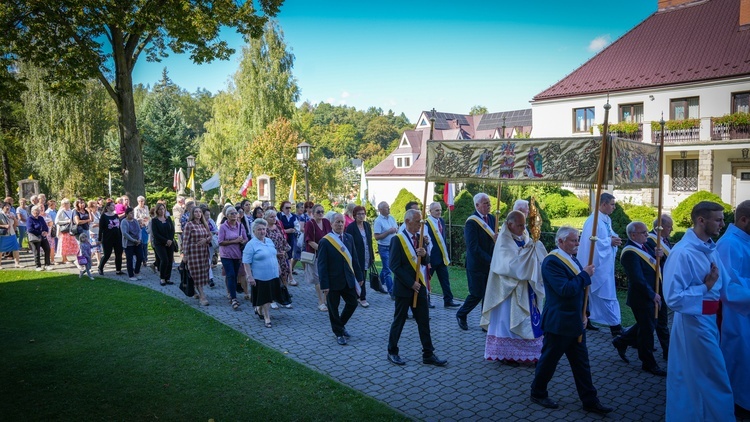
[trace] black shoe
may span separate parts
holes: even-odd
[[[105,275],[104,274],[104,273],[103,269],[99,268],[101,269],[98,269],[98,274],[101,276]]]
[[[237,284],[236,288],[236,292],[239,293],[244,293],[244,290],[240,284]]]
[[[401,366],[405,365],[405,363],[400,357],[398,354],[391,354],[389,353],[387,358],[389,362],[393,363],[393,364]]]
[[[347,339],[351,338],[351,336],[349,332],[345,329],[343,331],[343,337],[347,338]]]
[[[600,414],[605,415],[613,411],[613,408],[603,406],[600,402],[598,402],[593,405],[583,405],[583,410]]]
[[[618,336],[622,335],[623,332],[622,327],[621,325],[618,325],[614,326],[610,326],[610,328],[611,334],[613,338]]]
[[[461,305],[462,304],[452,301],[443,305],[445,306],[443,307],[447,308],[451,308],[460,307]]]
[[[512,367],[519,367],[520,365],[520,363],[514,360],[502,359],[501,362],[505,365]]]
[[[430,302],[428,302],[428,308],[430,309],[434,309],[436,306]]]
[[[171,280],[166,280],[166,284],[169,285],[174,285],[174,282],[170,281]]]
[[[592,331],[599,331],[599,328],[595,326],[589,321],[587,321],[587,324],[586,329]]]
[[[546,408],[552,409],[556,409],[560,407],[559,406],[558,403],[554,401],[547,397],[543,398],[539,398],[532,396],[530,398],[532,402],[540,405]]]
[[[469,330],[468,329],[468,325],[467,322],[465,318],[461,318],[460,316],[456,316],[456,318],[459,328],[465,331]]]
[[[209,285],[211,288],[215,287],[215,284],[213,279],[210,279]]]
[[[667,376],[667,372],[659,367],[660,366],[655,366],[651,368],[642,367],[643,370],[657,376],[663,376],[661,377]]]
[[[441,367],[446,365],[448,360],[444,360],[439,358],[435,355],[434,354],[429,357],[425,358],[423,358],[423,364],[432,365]]]
[[[342,346],[347,345],[347,339],[343,336],[337,336],[337,343]]]
[[[612,342],[612,344],[616,349],[619,356],[625,363],[630,363],[630,362],[626,355],[627,347],[627,346],[620,345],[618,341],[618,338],[615,338]]]
[[[125,273],[121,271],[116,271],[116,273],[114,274],[118,275],[122,275]]]

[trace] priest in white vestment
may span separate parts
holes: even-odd
[[[545,294],[541,273],[541,264],[547,253],[541,242],[531,240],[525,226],[525,215],[518,211],[513,211],[508,216],[500,232],[494,248],[484,300],[480,325],[487,330],[485,359],[501,360],[507,363],[518,362],[536,362],[540,357],[543,340],[541,325],[541,315]]]

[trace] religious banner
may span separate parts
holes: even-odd
[[[441,182],[445,181],[471,183],[498,180],[506,184],[525,184],[532,183],[555,184],[568,184],[580,187],[594,187],[596,183],[602,137],[591,137],[530,139],[455,140],[443,141],[432,140],[427,142],[427,181]],[[609,165],[607,173],[611,178],[609,182],[620,188],[650,188],[658,186],[658,146],[624,139],[615,139],[609,143],[610,153],[615,166]]]

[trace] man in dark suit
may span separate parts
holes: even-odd
[[[647,245],[652,249],[656,250],[656,241],[658,234],[656,230],[657,225],[660,224],[662,228],[661,237],[661,248],[663,255],[661,258],[661,268],[663,268],[673,245],[670,240],[670,236],[673,228],[673,219],[667,214],[662,214],[661,219],[655,220],[653,224],[654,230],[649,232]],[[670,341],[670,330],[668,324],[668,308],[663,294],[662,301],[659,311],[656,324],[656,334],[662,349],[663,357],[666,361],[668,358],[669,347]]]
[[[425,266],[430,263],[430,258],[423,246],[419,248],[420,212],[416,210],[409,210],[405,213],[404,221],[405,228],[390,240],[390,269],[394,275],[394,284],[393,291],[395,298],[395,306],[394,319],[390,328],[388,348],[388,360],[395,365],[405,365],[404,361],[400,358],[398,344],[407,316],[408,308],[412,306],[415,293],[417,294],[417,305],[412,311],[417,324],[422,350],[422,363],[438,366],[445,366],[448,362],[439,358],[435,355],[430,333],[427,291],[424,279]],[[417,257],[421,257],[419,267],[417,267]],[[417,282],[417,271],[421,272]]]
[[[557,409],[559,405],[549,398],[547,387],[563,354],[567,357],[571,367],[579,397],[583,404],[583,410],[604,414],[610,413],[613,409],[604,406],[599,402],[596,390],[592,382],[585,332],[586,317],[582,315],[585,288],[591,284],[591,276],[594,272],[593,264],[583,267],[575,257],[579,244],[579,234],[577,229],[563,225],[556,234],[556,242],[558,249],[553,250],[542,262],[542,275],[545,286],[546,300],[542,316],[542,326],[544,337],[541,355],[536,367],[535,377],[531,386],[531,401],[547,408]]]
[[[339,345],[346,345],[350,336],[345,326],[357,307],[358,301],[357,287],[361,287],[364,282],[363,274],[358,259],[352,236],[344,232],[345,221],[343,214],[335,213],[332,218],[332,233],[327,234],[321,241],[318,250],[317,263],[321,290],[326,296],[330,323]],[[344,310],[339,315],[339,306],[342,297],[345,303]]]
[[[426,227],[429,237],[433,240],[430,255],[430,277],[436,274],[442,289],[445,308],[459,307],[461,305],[455,302],[451,289],[448,268],[450,261],[448,254],[448,250],[446,237],[447,227],[444,220],[441,216],[442,212],[442,208],[439,202],[432,202],[429,207],[429,215],[426,223]]]
[[[490,268],[494,246],[497,235],[494,231],[495,227],[495,217],[490,214],[490,200],[488,195],[484,193],[479,193],[474,196],[475,211],[467,220],[464,227],[464,236],[466,244],[466,270],[469,295],[457,312],[456,317],[459,327],[463,330],[468,330],[467,315],[483,300]]]
[[[628,288],[627,305],[631,307],[636,323],[622,334],[614,339],[612,343],[623,361],[628,362],[625,352],[628,346],[637,347],[643,370],[658,376],[666,376],[666,372],[657,365],[653,353],[653,334],[656,322],[655,309],[659,308],[662,302],[661,296],[655,290],[656,266],[656,256],[662,256],[661,249],[655,251],[647,246],[648,230],[644,223],[635,221],[628,224],[626,231],[629,239],[621,254],[621,262],[627,275],[629,283]]]

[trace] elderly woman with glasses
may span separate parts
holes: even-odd
[[[368,270],[374,261],[374,249],[372,246],[372,229],[370,224],[366,220],[366,211],[364,207],[360,206],[355,206],[351,212],[355,218],[354,223],[347,226],[345,231],[353,237],[358,260],[365,280],[367,279]],[[361,291],[359,298],[359,302],[362,307],[369,307],[369,303],[366,300],[366,286],[362,284]]]
[[[290,271],[289,262],[287,258],[287,253],[291,248],[287,242],[286,237],[282,230],[278,225],[277,220],[277,213],[272,210],[267,210],[264,217],[268,224],[267,237],[271,239],[277,251],[277,257],[279,268],[279,274],[280,280],[283,286],[287,286],[291,274]],[[291,301],[282,301],[281,305],[287,308],[291,308]],[[275,304],[271,304],[273,309],[277,309],[279,307]]]
[[[305,264],[305,280],[315,285],[318,298],[318,309],[323,312],[327,312],[326,297],[320,288],[320,284],[317,266],[317,252],[320,242],[324,236],[332,231],[332,227],[330,221],[323,218],[325,211],[321,204],[315,204],[313,208],[313,218],[305,224],[305,239],[306,251],[312,253],[316,254],[315,261],[311,264]]]
[[[273,243],[266,235],[268,224],[265,219],[259,218],[252,222],[253,237],[244,248],[242,260],[247,276],[248,283],[252,286],[252,294],[253,304],[256,308],[255,313],[265,320],[265,328],[271,328],[270,309],[270,303],[279,297],[279,271],[276,248]]]
[[[57,228],[58,243],[57,247],[56,256],[61,258],[61,263],[64,264],[68,262],[68,256],[75,256],[78,251],[78,243],[75,237],[75,233],[70,233],[70,229],[73,219],[75,211],[71,207],[71,203],[68,198],[64,198],[61,202],[61,208],[57,213],[55,221]]]

